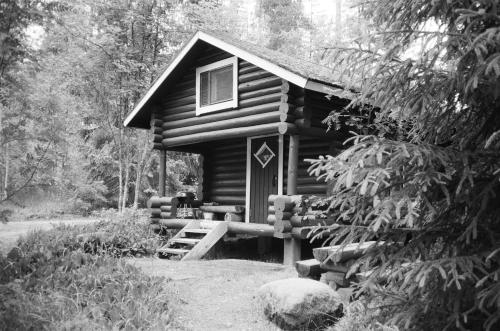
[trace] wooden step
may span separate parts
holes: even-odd
[[[188,233],[202,234],[206,234],[210,232],[212,230],[210,229],[192,228],[191,229],[187,229],[183,230],[183,232]]]
[[[172,243],[178,243],[190,245],[196,245],[202,239],[186,238],[174,238],[169,241]]]
[[[190,251],[185,249],[169,248],[160,248],[156,250],[158,251],[156,252],[166,254],[181,255],[186,254]]]

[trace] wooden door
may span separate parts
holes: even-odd
[[[258,138],[251,140],[250,157],[251,160],[250,165],[251,169],[250,180],[250,222],[257,223],[267,223],[268,209],[268,196],[271,194],[277,194],[278,190],[278,159],[279,153],[278,136]]]

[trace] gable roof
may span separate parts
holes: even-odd
[[[191,38],[181,49],[137,104],[133,110],[127,117],[124,122],[124,126],[128,126],[145,127],[135,123],[134,119],[142,112],[148,102],[155,94],[160,87],[173,73],[177,67],[200,41],[210,44],[259,67],[269,72],[302,88],[313,90],[327,94],[342,88],[342,84],[334,79],[333,69],[321,65],[313,62],[298,58],[254,44],[240,40],[219,32],[208,32],[198,31]]]

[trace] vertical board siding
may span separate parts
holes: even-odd
[[[212,143],[204,149],[203,153],[204,157],[203,172],[203,190],[204,202],[216,202],[222,205],[245,205],[246,181],[246,139],[236,139],[238,140],[218,141]]]
[[[277,194],[278,190],[277,184],[278,168],[278,155],[279,151],[278,140],[278,136],[271,136],[269,137],[257,138],[251,140],[251,157],[250,202],[250,222],[255,223],[267,223],[268,205],[268,196],[272,194]],[[254,155],[260,148],[265,142],[275,155],[264,168],[254,156]],[[276,185],[273,185],[273,177],[276,176]]]

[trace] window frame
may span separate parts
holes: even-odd
[[[196,68],[196,116],[202,115],[202,114],[214,112],[220,110],[234,108],[238,108],[238,58],[234,56],[227,59],[222,60],[203,66]],[[208,71],[212,71],[218,69],[229,66],[232,65],[233,73],[233,89],[232,94],[233,96],[232,100],[217,103],[205,106],[201,106],[201,74]]]

